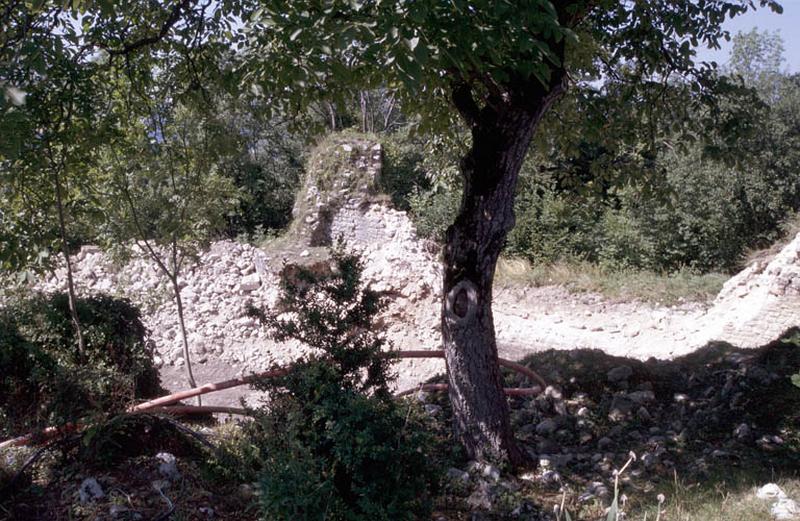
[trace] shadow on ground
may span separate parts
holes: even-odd
[[[540,465],[521,479],[493,480],[473,472],[469,487],[462,487],[463,508],[493,512],[487,519],[526,518],[512,515],[526,497],[542,514],[561,502],[563,494],[573,519],[599,519],[614,497],[614,471],[623,467],[632,452],[637,456],[620,478],[620,494],[625,494],[628,519],[642,519],[647,507],[653,520],[659,492],[667,496],[663,508],[672,513],[660,519],[714,519],[760,520],[769,518],[769,506],[761,502],[746,505],[745,511],[716,514],[705,510],[731,508],[738,496],[752,496],[752,486],[783,480],[800,495],[795,479],[800,470],[800,389],[793,385],[790,377],[800,371],[800,329],[793,328],[776,341],[758,349],[742,349],[717,341],[687,356],[669,361],[651,359],[645,362],[605,354],[598,350],[551,350],[529,355],[520,362],[538,371],[551,386],[535,398],[512,398],[512,424],[517,438]],[[428,396],[428,400],[442,407],[440,419],[446,423],[450,417],[446,396]],[[516,374],[508,374],[507,386],[529,385]]]

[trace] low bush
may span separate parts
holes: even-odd
[[[778,179],[763,170],[742,165],[733,167],[704,157],[698,149],[686,155],[665,154],[657,160],[660,173],[648,191],[638,186],[614,187],[603,193],[560,187],[547,169],[538,169],[530,158],[523,167],[515,208],[517,224],[508,237],[506,254],[523,257],[536,264],[591,262],[613,270],[639,269],[668,272],[687,269],[703,273],[717,271],[732,272],[740,267],[748,249],[766,247],[781,237],[783,224],[791,219],[797,209],[797,187],[795,181]]]
[[[447,228],[453,223],[460,207],[461,196],[460,189],[439,188],[428,190],[414,190],[409,198],[410,212],[418,233],[420,236],[440,241],[444,241]]]
[[[0,311],[0,419],[0,435],[7,436],[49,425],[74,421],[88,415],[113,413],[123,410],[135,398],[151,397],[161,393],[158,374],[152,360],[152,353],[147,341],[147,331],[142,322],[138,309],[127,301],[100,295],[78,300],[78,312],[83,328],[86,352],[79,354],[70,318],[66,294],[39,295],[13,303]]]
[[[580,260],[597,261],[596,251],[598,247],[597,222],[599,213],[596,207],[580,199],[577,195],[557,192],[555,181],[546,177],[537,177],[526,171],[525,176],[521,180],[515,205],[516,225],[509,235],[506,250],[509,255],[523,257],[536,264],[549,263],[564,260]]]
[[[424,518],[430,514],[431,493],[437,484],[438,469],[432,457],[433,436],[425,429],[422,417],[410,403],[394,401],[389,392],[389,358],[382,353],[384,342],[374,329],[373,319],[384,303],[379,295],[361,285],[361,260],[338,249],[333,252],[330,265],[306,267],[288,266],[283,273],[280,299],[276,311],[255,313],[273,329],[276,340],[295,339],[317,348],[319,352],[298,362],[287,377],[261,382],[256,386],[270,393],[270,404],[256,412],[256,420],[245,428],[252,443],[243,455],[252,458],[252,446],[258,449],[260,500],[265,520],[395,520]]]
[[[195,439],[177,422],[168,418],[146,413],[122,413],[90,426],[83,432],[75,454],[76,459],[84,464],[99,468],[111,468],[128,459],[144,455],[153,456],[160,452],[167,452],[176,456],[197,456],[201,454],[202,448],[199,442]]]

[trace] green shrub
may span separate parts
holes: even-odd
[[[653,266],[655,257],[651,242],[652,238],[648,231],[642,229],[642,222],[634,217],[628,209],[608,209],[603,213],[598,226],[603,239],[598,249],[597,256],[599,262],[602,266],[618,270],[631,268],[642,269]]]
[[[176,421],[156,415],[144,413],[122,413],[89,426],[82,434],[80,443],[74,456],[82,463],[97,467],[110,468],[128,459],[144,455],[152,456],[160,452],[168,452],[176,456],[198,456],[202,450],[200,443],[182,428]]]
[[[289,225],[296,192],[300,187],[300,179],[302,175],[302,164],[299,157],[291,156],[279,149],[267,164],[243,160],[228,165],[226,171],[241,194],[237,211],[228,216],[228,236],[244,236],[262,233],[266,230],[282,230]]]
[[[704,157],[698,148],[687,154],[663,154],[657,161],[659,176],[648,189],[638,186],[613,187],[601,193],[560,186],[552,172],[535,168],[529,159],[522,170],[515,209],[517,224],[508,237],[506,253],[524,258],[536,264],[560,262],[596,262],[607,268],[622,269],[636,268],[662,272],[671,272],[687,269],[697,272],[734,271],[739,267],[748,249],[766,247],[782,236],[782,224],[797,210],[800,190],[794,176],[777,176],[762,166],[743,165],[731,166]]]
[[[250,237],[287,228],[291,220],[291,212],[303,173],[303,136],[289,130],[288,123],[281,118],[270,118],[271,111],[262,105],[269,102],[259,98],[243,95],[232,98],[222,98],[218,100],[216,123],[224,126],[225,137],[215,144],[220,155],[219,174],[231,180],[238,193],[238,208],[227,216],[227,235],[231,237]]]
[[[460,206],[461,196],[460,188],[439,188],[425,191],[416,189],[409,197],[410,212],[418,233],[420,236],[440,241],[444,240],[446,231],[456,218]]]
[[[430,454],[433,437],[425,430],[420,414],[415,414],[408,403],[394,401],[389,393],[389,358],[381,354],[384,341],[374,330],[373,318],[382,307],[382,300],[378,294],[361,286],[361,260],[338,249],[332,253],[332,262],[309,267],[287,266],[284,271],[277,311],[257,315],[273,328],[276,339],[297,339],[317,348],[320,352],[300,360],[286,377],[262,382],[256,386],[270,393],[270,404],[258,411],[255,422],[246,427],[259,453],[261,502],[265,520],[395,520],[424,518],[430,514],[430,491],[436,484],[437,469]]]
[[[597,260],[597,248],[598,244],[597,229],[598,209],[575,194],[562,194],[556,191],[555,182],[547,177],[538,178],[529,172],[521,181],[515,206],[516,225],[509,235],[506,250],[510,255],[521,256],[535,264],[550,263],[565,260],[572,261]]]
[[[417,191],[430,189],[431,183],[423,167],[424,154],[423,150],[424,142],[420,139],[415,139],[410,136],[408,130],[405,128],[399,132],[382,136],[383,160],[382,169],[379,181],[379,187],[382,192],[390,196],[395,208],[406,211],[411,210],[411,198]]]
[[[312,403],[302,404],[295,397],[282,399],[274,403],[270,414],[259,419],[259,427],[268,433],[263,471],[260,476],[261,498],[265,519],[293,520],[298,519],[398,520],[423,518],[430,513],[430,492],[436,476],[432,469],[426,446],[431,438],[422,429],[418,415],[411,416],[398,405],[350,390],[325,389]],[[306,387],[318,389],[325,386],[325,369],[316,374],[309,367],[304,367]],[[297,380],[289,392],[294,393],[299,389]]]
[[[19,332],[15,323],[6,316],[0,316],[0,436],[8,436],[15,432],[14,426],[26,419],[36,424],[37,406],[43,395],[48,395],[52,391],[53,377],[57,371],[57,365],[54,359],[46,354],[36,345],[26,340]]]
[[[69,314],[67,297],[62,294],[38,295],[12,304],[0,311],[0,415],[4,420],[0,425],[0,434],[6,436],[36,428],[73,421],[88,415],[112,413],[123,410],[135,398],[151,397],[161,393],[158,373],[152,362],[152,353],[146,341],[147,331],[136,308],[127,301],[100,295],[78,300],[78,312],[83,327],[85,350],[83,357],[79,355]]]

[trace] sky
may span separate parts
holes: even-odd
[[[779,0],[784,10],[782,14],[776,14],[768,8],[761,8],[736,17],[726,22],[725,27],[733,35],[740,31],[747,32],[756,27],[760,30],[778,31],[783,39],[785,48],[784,55],[785,60],[784,65],[787,73],[800,73],[800,0]],[[721,65],[727,63],[731,45],[730,42],[723,42],[722,48],[719,52],[706,49],[698,49],[698,56],[701,60],[716,61]]]

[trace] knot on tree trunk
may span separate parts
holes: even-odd
[[[459,282],[447,293],[446,300],[445,311],[446,317],[450,323],[457,326],[462,324],[469,323],[475,315],[478,307],[478,289],[476,285],[469,280],[465,279]]]

